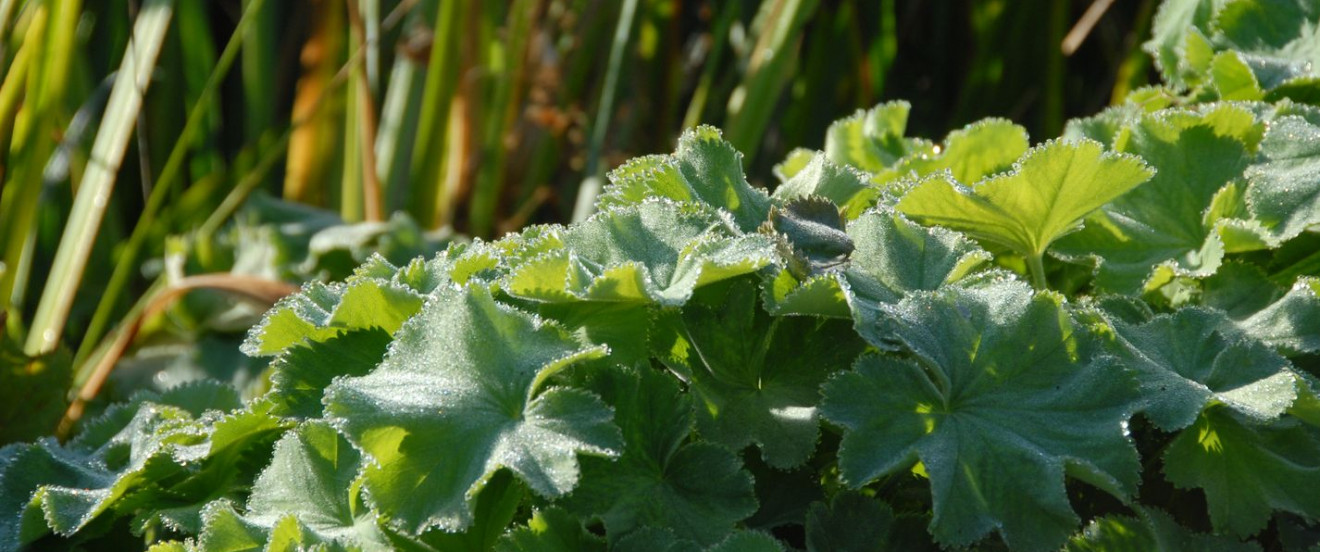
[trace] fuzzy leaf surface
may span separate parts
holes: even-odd
[[[1213,403],[1222,403],[1248,416],[1261,420],[1278,418],[1296,399],[1296,377],[1288,367],[1289,362],[1264,343],[1244,337],[1231,330],[1231,322],[1220,313],[1198,308],[1183,308],[1172,314],[1162,315],[1144,324],[1130,325],[1119,322],[1114,325],[1125,346],[1119,354],[1122,362],[1136,372],[1145,404],[1144,413],[1158,426],[1167,431],[1175,431],[1191,425],[1204,408]]]
[[[741,154],[722,138],[719,130],[709,126],[700,126],[682,133],[675,154],[645,156],[631,160],[609,174],[611,184],[599,198],[597,208],[602,212],[620,206],[638,205],[653,198],[664,198],[683,203],[694,202],[726,211],[743,232],[751,232],[764,220],[770,205],[769,196],[762,190],[751,186],[744,175]]]
[[[1250,158],[1243,143],[1234,136],[1219,134],[1209,117],[1176,117],[1154,115],[1145,118],[1115,144],[1118,150],[1139,155],[1158,170],[1150,182],[1113,201],[1087,220],[1084,229],[1059,241],[1054,250],[1067,258],[1097,257],[1096,283],[1106,289],[1122,293],[1136,293],[1152,278],[1158,265],[1180,275],[1206,276],[1217,270],[1224,253],[1223,244],[1205,219],[1204,214],[1221,188],[1241,175]]]
[[[1271,230],[1277,240],[1289,239],[1320,223],[1320,126],[1297,116],[1287,116],[1271,122],[1261,144],[1260,159],[1245,171],[1248,182],[1246,197],[1252,215]]]
[[[759,235],[739,235],[724,218],[707,209],[660,200],[648,200],[638,205],[619,207],[600,213],[563,231],[563,247],[526,262],[506,279],[504,289],[516,296],[541,302],[576,302],[581,301],[658,303],[667,306],[683,305],[697,287],[755,271],[771,262],[773,254],[769,238]]]
[[[968,187],[942,175],[930,176],[905,194],[896,207],[899,211],[923,223],[945,226],[978,238],[1004,245],[1023,255],[1041,255],[1054,240],[1077,229],[1083,217],[1149,179],[1153,173],[1140,159],[1134,156],[1105,152],[1099,143],[1087,140],[1076,142],[1050,142],[1029,151],[1018,161],[1013,171],[983,179]]]
[[[1211,521],[1216,531],[1240,537],[1250,536],[1264,528],[1274,510],[1283,510],[1314,519],[1320,515],[1320,436],[1314,428],[1287,417],[1265,424],[1246,419],[1221,406],[1204,411],[1193,426],[1183,431],[1169,444],[1163,457],[1165,476],[1178,488],[1202,488],[1205,494]]]
[[[608,540],[613,544],[629,534],[647,527],[671,531],[677,538],[705,545],[715,544],[732,530],[735,523],[751,515],[757,508],[752,479],[735,454],[718,445],[707,442],[686,443],[693,426],[692,398],[681,392],[672,378],[648,368],[637,370],[614,369],[601,372],[588,385],[614,407],[626,444],[623,455],[616,461],[592,457],[584,457],[582,484],[562,502],[566,509],[581,516],[598,518],[604,523]]]
[[[542,389],[543,380],[576,361],[604,356],[605,348],[582,348],[561,329],[531,315],[496,302],[483,286],[440,292],[400,330],[388,356],[376,370],[364,376],[337,379],[326,392],[326,413],[354,443],[377,460],[364,471],[370,503],[412,534],[433,527],[456,532],[473,523],[472,502],[487,481],[501,467],[510,470],[541,495],[555,498],[576,486],[579,474],[577,454],[616,455],[621,444],[609,408],[589,392],[565,388]]]
[[[1120,426],[1133,410],[1134,386],[1112,363],[1093,355],[1060,306],[1060,297],[1048,293],[1034,294],[1022,283],[1008,282],[982,288],[949,290],[905,299],[896,310],[896,335],[918,358],[914,361],[872,354],[861,357],[853,371],[835,376],[824,386],[823,417],[845,428],[839,454],[840,475],[854,488],[921,462],[931,481],[934,517],[929,530],[945,546],[970,545],[995,529],[1011,548],[1026,550],[1057,549],[1079,524],[1064,491],[1065,473],[1124,499],[1134,494],[1140,469],[1134,447]]]
[[[691,374],[690,391],[696,402],[697,428],[706,439],[738,451],[755,442],[767,463],[783,470],[804,463],[815,450],[819,434],[818,415],[819,387],[830,374],[848,367],[864,347],[864,342],[852,336],[847,322],[806,317],[771,317],[758,306],[756,289],[750,285],[736,285],[716,305],[691,305],[683,312],[682,351],[661,361],[679,364],[684,372]]]

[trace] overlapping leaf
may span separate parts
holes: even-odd
[[[666,306],[681,306],[697,287],[756,271],[774,259],[769,239],[758,234],[741,235],[722,217],[707,209],[660,200],[647,200],[637,205],[613,208],[564,230],[562,236],[563,249],[552,251],[523,264],[505,280],[503,286],[511,295],[542,302],[575,302],[582,301],[656,303]]]
[[[838,464],[846,484],[857,487],[920,462],[931,483],[934,516],[930,529],[939,542],[950,547],[971,544],[994,529],[1012,549],[1041,550],[1059,547],[1079,523],[1063,489],[1065,472],[1125,500],[1135,491],[1139,470],[1136,452],[1121,426],[1135,406],[1133,386],[1122,371],[1102,357],[1096,357],[1061,309],[1060,298],[1049,293],[1033,294],[1022,283],[1008,282],[983,288],[950,290],[906,299],[897,310],[896,336],[918,356],[916,361],[877,355],[862,356],[854,371],[837,376],[824,385],[823,417],[845,428]]]
[[[671,531],[676,538],[710,546],[725,537],[736,523],[756,511],[752,480],[735,455],[719,445],[706,442],[686,442],[693,426],[692,400],[669,378],[645,367],[639,374],[630,370],[608,370],[597,375],[589,385],[614,406],[626,443],[623,454],[617,461],[588,457],[582,460],[582,484],[564,502],[564,508],[583,516],[598,518],[604,523],[607,537],[613,544],[634,531],[649,527]]]
[[[237,394],[231,389],[209,384],[192,384],[161,395],[142,393],[130,402],[110,408],[105,415],[89,423],[82,435],[63,446],[50,439],[10,448],[0,474],[0,546],[17,547],[52,531],[60,536],[71,536],[101,517],[135,516],[134,526],[140,531],[145,524],[160,523],[173,530],[196,529],[200,508],[212,498],[230,491],[243,453],[283,429],[276,418],[251,410],[222,417],[217,411],[238,407]]]
[[[1320,278],[1306,277],[1298,280],[1283,297],[1264,308],[1238,321],[1239,327],[1248,334],[1289,354],[1312,353],[1320,351],[1320,326],[1316,322],[1320,317]]]
[[[813,153],[805,166],[798,168],[777,187],[772,196],[776,200],[783,202],[811,196],[823,197],[843,209],[849,219],[854,218],[870,206],[874,201],[878,189],[872,187],[867,183],[868,177],[853,167],[833,163],[824,153]]]
[[[742,231],[751,232],[765,219],[770,203],[768,195],[762,190],[752,187],[747,181],[742,169],[742,154],[721,138],[720,130],[707,126],[701,126],[684,132],[674,154],[645,156],[631,160],[609,174],[611,184],[598,199],[597,209],[605,211],[622,206],[634,206],[655,198],[663,198],[682,203],[698,203],[727,212]]]
[[[1024,128],[1004,119],[991,118],[982,120],[949,133],[942,146],[932,153],[920,152],[910,155],[899,162],[893,169],[900,174],[913,173],[922,177],[947,169],[957,183],[970,184],[997,173],[1009,170],[1029,149],[1028,135]]]
[[[1009,248],[1025,256],[1040,256],[1054,240],[1077,229],[1083,217],[1149,179],[1153,172],[1137,157],[1105,152],[1100,144],[1092,141],[1064,142],[1055,141],[1032,149],[1022,158],[1011,172],[980,180],[969,188],[944,176],[939,175],[928,178],[906,193],[896,207],[899,211],[923,223],[942,225]]]
[[[923,148],[922,141],[904,138],[910,106],[906,101],[894,101],[878,105],[869,110],[860,111],[849,117],[837,121],[831,125],[827,131],[824,151],[830,160],[837,164],[851,166],[870,173],[877,173],[890,166],[906,155]]]
[[[705,439],[739,450],[755,442],[767,464],[783,469],[803,464],[815,450],[819,433],[817,408],[820,384],[831,374],[850,365],[865,346],[843,321],[825,321],[812,317],[771,317],[757,306],[757,291],[751,284],[737,285],[710,306],[690,306],[683,314],[676,339],[681,343],[662,359],[690,376],[689,389],[696,402],[697,428]]]
[[[1114,326],[1122,340],[1121,361],[1137,373],[1145,403],[1144,414],[1165,431],[1179,430],[1191,424],[1207,405],[1223,404],[1247,416],[1260,420],[1278,418],[1296,399],[1297,376],[1290,370],[1287,360],[1259,341],[1248,339],[1232,329],[1230,320],[1218,312],[1188,307],[1139,325],[1118,323]]]
[[[425,294],[440,284],[447,267],[414,263],[403,270],[395,270],[388,279],[380,276],[391,268],[383,258],[378,258],[341,284],[308,283],[300,292],[281,299],[250,332],[243,346],[243,351],[252,356],[275,355],[304,340],[323,341],[349,330],[379,328],[392,333],[421,308]],[[411,285],[423,285],[423,289],[416,289]]]
[[[856,318],[860,320],[875,320],[881,304],[894,304],[913,291],[930,291],[961,280],[991,257],[960,233],[941,228],[925,228],[887,209],[874,209],[848,223],[846,233],[853,247],[844,272],[818,275],[802,280],[785,271],[765,284],[765,301],[770,312],[777,314],[808,314]]]
[[[472,523],[472,500],[497,469],[509,469],[540,495],[554,498],[574,488],[579,478],[577,454],[617,455],[621,444],[609,410],[595,395],[576,389],[542,387],[546,378],[574,362],[604,356],[604,348],[582,348],[558,327],[499,303],[482,286],[438,292],[419,314],[399,329],[389,355],[376,370],[364,376],[337,379],[326,392],[326,412],[356,445],[376,459],[365,471],[365,483],[372,505],[414,534],[432,526],[457,531]]]
[[[1252,552],[1259,551],[1260,547],[1253,543],[1243,543],[1230,538],[1196,533],[1180,525],[1167,514],[1161,511],[1147,508],[1138,508],[1138,517],[1109,515],[1094,520],[1080,533],[1072,538],[1064,548],[1065,552],[1110,552],[1115,550],[1158,552]]]
[[[1271,122],[1261,144],[1259,160],[1246,170],[1247,183],[1246,200],[1253,216],[1272,232],[1273,238],[1280,241],[1292,238],[1309,228],[1320,225],[1320,125],[1296,116],[1286,116]]]
[[[1150,182],[1110,202],[1099,212],[1088,218],[1084,229],[1059,241],[1052,251],[1069,258],[1097,257],[1096,283],[1103,288],[1124,293],[1136,293],[1158,276],[1163,282],[1174,275],[1205,276],[1217,269],[1224,255],[1224,245],[1205,216],[1220,189],[1241,175],[1250,159],[1245,146],[1238,137],[1216,126],[1215,121],[1234,115],[1250,116],[1234,107],[1224,106],[1212,114],[1202,115],[1185,114],[1148,116],[1117,141],[1115,148],[1139,155],[1158,170]]]
[[[1225,407],[1214,407],[1203,412],[1193,426],[1182,432],[1167,448],[1163,458],[1166,478],[1180,488],[1203,488],[1212,522],[1217,531],[1241,537],[1249,536],[1264,528],[1274,510],[1288,511],[1310,519],[1320,518],[1320,431],[1289,418],[1263,423],[1248,419]]]
[[[288,433],[275,445],[270,464],[255,481],[243,515],[238,514],[226,500],[209,505],[199,543],[202,549],[228,549],[221,544],[251,539],[256,544],[271,545],[285,536],[278,533],[296,534],[295,542],[303,546],[319,544],[342,548],[353,547],[365,550],[390,550],[387,538],[380,528],[377,515],[366,507],[361,498],[357,478],[363,463],[360,453],[332,428],[322,422],[309,422]]]

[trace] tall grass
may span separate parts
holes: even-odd
[[[21,344],[29,358],[74,351],[70,390],[78,387],[123,328],[164,284],[140,268],[164,253],[165,236],[192,232],[212,236],[249,195],[258,191],[339,214],[345,221],[380,221],[402,210],[424,227],[486,237],[534,223],[588,216],[606,171],[630,156],[669,150],[683,128],[701,123],[718,125],[741,151],[757,184],[791,147],[814,147],[830,121],[887,98],[912,99],[912,128],[931,137],[986,114],[1009,115],[1040,136],[1054,136],[1065,117],[1094,112],[1121,92],[1145,82],[1149,68],[1135,40],[1148,26],[1153,2],[1113,3],[1071,57],[1062,55],[1059,39],[1092,2],[787,0],[684,1],[676,0],[515,0],[489,3],[454,0],[97,0],[0,0],[0,288],[6,341]]]

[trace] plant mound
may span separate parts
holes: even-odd
[[[940,144],[905,136],[907,103],[887,103],[832,125],[823,152],[796,151],[777,167],[773,194],[748,184],[739,153],[709,126],[685,132],[673,154],[638,158],[615,170],[592,218],[576,224],[532,227],[496,241],[462,244],[400,266],[374,256],[342,282],[308,285],[270,310],[243,343],[246,354],[269,358],[269,391],[245,405],[229,386],[201,383],[139,395],[90,422],[67,444],[50,439],[0,448],[0,549],[58,549],[149,542],[154,550],[888,550],[1003,546],[1015,550],[1307,550],[1320,544],[1320,151],[1320,14],[1312,2],[1165,2],[1149,45],[1168,81],[1090,119],[1072,121],[1063,137],[1033,146],[1021,126],[990,119],[953,132]]]

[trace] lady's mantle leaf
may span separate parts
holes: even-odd
[[[1171,315],[1162,315],[1142,325],[1114,324],[1124,349],[1119,352],[1121,361],[1137,374],[1145,404],[1143,411],[1162,430],[1175,431],[1190,425],[1207,405],[1218,402],[1259,420],[1275,418],[1284,413],[1296,398],[1297,377],[1288,369],[1288,361],[1264,344],[1247,338],[1230,329],[1232,322],[1218,312],[1195,308],[1184,308]]]
[[[1281,350],[1286,354],[1311,353],[1320,351],[1320,325],[1315,321],[1320,320],[1320,278],[1304,277],[1298,279],[1283,297],[1266,307],[1238,321],[1239,327],[1249,335]]]
[[[750,285],[735,285],[717,306],[691,305],[682,313],[683,326],[679,337],[686,344],[663,361],[681,365],[680,371],[691,375],[690,390],[695,397],[698,429],[706,439],[739,450],[753,442],[758,445],[767,464],[783,469],[800,465],[810,457],[817,444],[819,387],[831,373],[848,367],[866,345],[852,334],[847,322],[809,317],[771,317],[757,306],[756,290]]]
[[[525,527],[519,527],[505,534],[495,546],[496,552],[604,552],[605,543],[585,529],[579,519],[558,508],[550,508],[536,511]]]
[[[326,392],[326,414],[360,447],[376,460],[364,472],[370,503],[413,534],[433,526],[456,532],[472,523],[472,502],[488,479],[500,468],[508,468],[542,496],[556,497],[575,487],[578,479],[577,452],[615,456],[620,446],[618,430],[611,422],[611,411],[595,396],[577,389],[541,389],[544,379],[576,361],[604,356],[605,348],[583,349],[560,329],[522,312],[495,302],[485,287],[440,291],[398,333],[388,357],[369,375],[337,379]]]
[[[247,341],[243,341],[243,352],[256,357],[279,354],[305,339],[324,341],[345,331],[378,328],[393,333],[420,309],[426,293],[430,292],[447,269],[442,263],[442,258],[424,265],[410,265],[401,271],[392,267],[383,259],[375,257],[342,284],[309,283],[302,287],[302,291],[283,298],[248,333]],[[416,289],[413,285],[422,285],[422,289]],[[428,278],[425,272],[434,272]]]
[[[1195,425],[1181,432],[1167,448],[1163,458],[1164,471],[1169,481],[1181,488],[1199,487],[1204,490],[1211,521],[1217,531],[1241,537],[1249,536],[1264,528],[1273,510],[1283,510],[1314,519],[1320,516],[1320,431],[1287,417],[1264,424],[1246,419],[1223,407],[1212,407],[1201,414]]]
[[[1049,142],[1027,152],[1011,172],[983,179],[969,188],[958,183],[946,174],[936,175],[924,180],[905,195],[897,205],[897,209],[923,223],[946,226],[978,238],[1002,244],[1024,255],[1040,255],[1056,239],[1076,229],[1087,214],[1149,179],[1153,173],[1138,157],[1104,152],[1100,143],[1084,140],[1079,142]]]
[[[894,513],[887,504],[858,492],[844,491],[836,495],[828,505],[822,502],[813,503],[807,516],[805,525],[807,552],[828,552],[837,551],[860,552],[886,550],[891,527],[894,523]]]
[[[358,496],[360,487],[355,484],[362,465],[361,454],[332,428],[321,422],[309,422],[288,433],[275,445],[270,464],[256,480],[247,504],[247,513],[240,517],[222,502],[209,507],[201,541],[204,547],[232,538],[235,523],[246,528],[238,536],[269,542],[283,524],[296,525],[300,544],[320,543],[359,547],[365,550],[388,550],[387,539],[378,526],[376,514],[365,507]]]
[[[810,161],[783,181],[774,191],[771,197],[780,202],[787,202],[800,198],[815,196],[826,198],[844,211],[849,219],[854,218],[868,207],[873,201],[876,190],[867,184],[868,176],[855,168],[830,162],[825,153],[810,153]]]
[[[1289,239],[1296,236],[1309,227],[1320,224],[1320,127],[1297,116],[1287,116],[1272,122],[1261,144],[1259,161],[1246,170],[1248,185],[1246,196],[1250,211],[1280,240]]]
[[[239,407],[237,393],[218,384],[191,384],[162,394],[140,393],[127,403],[115,406],[89,424],[82,434],[63,446],[50,439],[5,449],[8,459],[0,464],[0,548],[16,548],[50,531],[63,536],[72,535],[101,517],[136,516],[141,520],[156,518],[175,530],[185,530],[192,525],[186,518],[195,517],[200,506],[215,494],[230,492],[229,481],[235,478],[235,459],[260,442],[269,443],[272,434],[282,428],[277,419],[248,409],[224,417],[215,412]],[[200,490],[189,485],[193,479],[210,482]]]
[[[602,211],[621,206],[638,205],[651,198],[664,198],[679,202],[692,202],[706,205],[728,212],[742,232],[751,232],[765,219],[770,204],[769,197],[763,190],[752,187],[747,181],[742,169],[742,155],[721,138],[718,128],[701,126],[684,132],[674,154],[645,156],[631,160],[610,173],[611,184],[599,198],[597,208]]]
[[[938,541],[947,546],[967,545],[996,529],[1011,548],[1026,550],[1057,549],[1079,523],[1064,492],[1064,472],[1126,500],[1135,490],[1140,469],[1135,449],[1121,427],[1133,408],[1134,391],[1127,375],[1104,359],[1092,356],[1061,307],[1059,296],[1046,293],[1033,295],[1022,283],[1008,282],[984,288],[950,290],[904,300],[895,311],[895,334],[917,357],[916,362],[877,355],[862,356],[854,371],[835,376],[824,387],[823,417],[846,428],[839,452],[840,475],[854,488],[921,462],[931,481],[934,517],[930,529]]]
[[[942,228],[923,227],[894,212],[884,209],[873,209],[848,223],[847,234],[854,247],[843,275],[827,273],[801,282],[785,270],[774,280],[768,282],[765,292],[767,307],[774,314],[813,314],[848,317],[850,312],[867,338],[867,330],[878,315],[879,305],[896,303],[913,291],[930,291],[961,280],[991,256],[961,234]]]
[[[867,111],[859,111],[849,117],[836,121],[829,127],[826,137],[825,152],[829,159],[835,163],[854,167],[872,173],[880,172],[919,147],[918,143],[904,137],[910,105],[905,101],[895,101],[878,105]]]
[[[1101,552],[1124,551],[1171,552],[1258,552],[1261,548],[1253,543],[1244,543],[1225,537],[1200,534],[1180,525],[1171,517],[1162,511],[1137,507],[1139,518],[1110,515],[1093,520],[1082,532],[1072,538],[1064,548],[1064,552]]]
[[[884,316],[882,306],[895,304],[912,292],[932,291],[962,279],[971,271],[989,259],[990,255],[961,234],[942,228],[925,228],[896,213],[876,210],[859,217],[849,225],[848,232],[857,246],[845,275],[847,301],[859,333],[874,345],[887,348],[888,335],[876,321]]]
[[[563,248],[543,255],[522,265],[507,278],[503,286],[510,294],[532,300],[550,302],[569,302],[584,301],[657,303],[667,306],[681,306],[697,287],[757,270],[771,262],[773,254],[769,238],[756,234],[739,236],[725,218],[698,206],[676,204],[670,201],[650,200],[635,206],[619,207],[598,214],[563,231]]]
[[[1030,148],[1026,129],[1007,120],[990,118],[982,120],[949,133],[939,153],[930,154],[923,152],[910,155],[898,163],[894,169],[901,174],[913,172],[920,177],[948,169],[956,182],[967,184],[1008,169]]]
[[[613,405],[626,442],[625,452],[617,461],[588,457],[582,460],[583,482],[564,502],[566,509],[584,516],[596,517],[603,521],[608,539],[613,543],[632,532],[647,527],[669,529],[679,538],[707,545],[717,542],[730,531],[735,523],[751,515],[757,508],[752,479],[743,468],[737,456],[720,446],[704,442],[684,444],[691,432],[693,417],[690,396],[680,391],[672,379],[645,367],[639,375],[631,370],[613,369],[600,372],[589,385]]]
[[[772,536],[760,531],[738,530],[730,532],[724,539],[711,546],[703,546],[688,540],[678,538],[672,531],[655,528],[648,528],[630,534],[624,538],[613,548],[613,552],[784,552],[784,546]]]
[[[1150,281],[1158,265],[1175,274],[1206,277],[1217,269],[1224,254],[1224,246],[1205,215],[1217,193],[1228,183],[1241,175],[1249,160],[1246,147],[1237,136],[1222,133],[1215,121],[1235,115],[1250,117],[1239,108],[1226,106],[1204,115],[1179,114],[1147,116],[1118,139],[1115,146],[1118,150],[1140,155],[1159,171],[1149,183],[1113,201],[1087,220],[1086,228],[1059,241],[1054,251],[1067,257],[1097,256],[1096,281],[1101,287],[1123,293],[1137,293]]]

